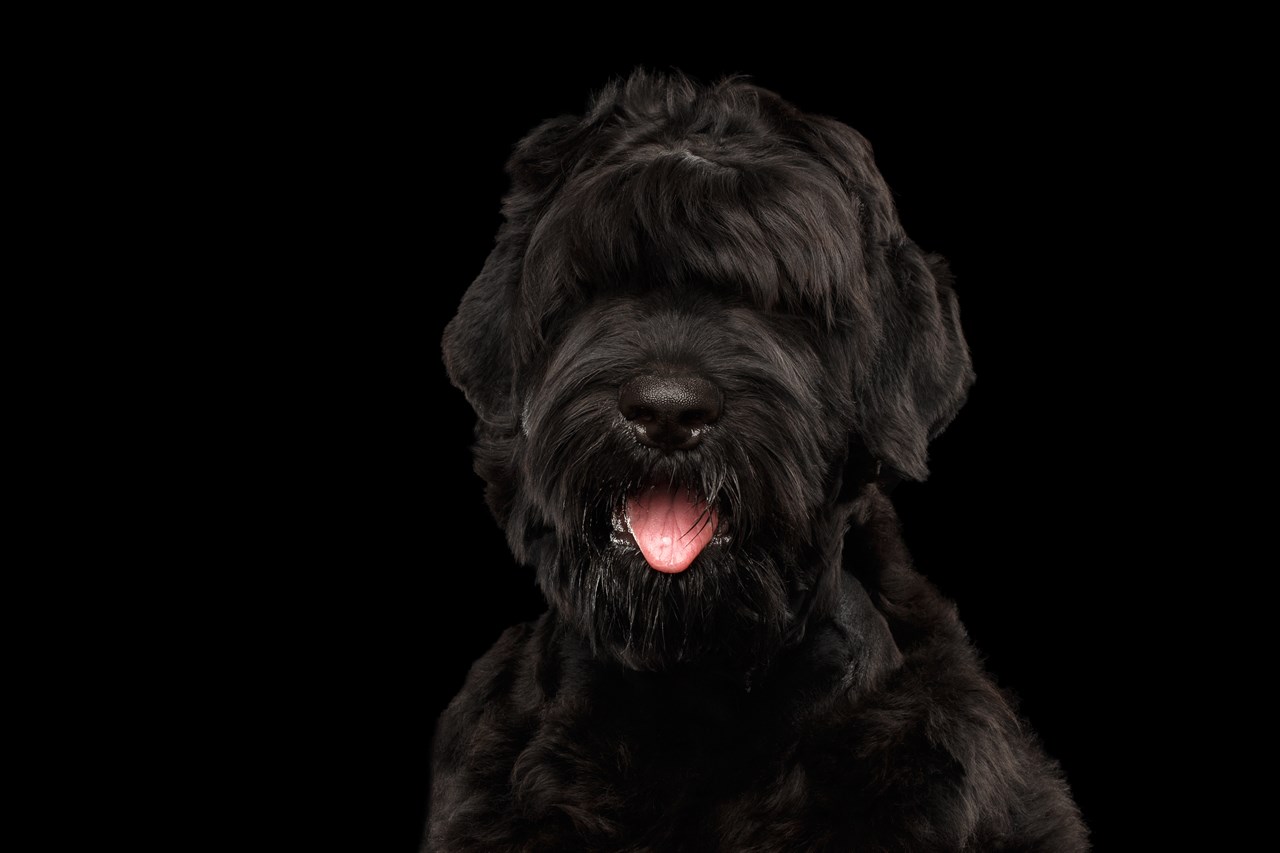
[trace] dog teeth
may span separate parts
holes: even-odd
[[[613,531],[610,535],[610,543],[616,547],[625,548],[634,548],[634,537],[629,541],[626,534],[630,534],[630,523],[624,512],[615,512],[612,517],[611,522]]]

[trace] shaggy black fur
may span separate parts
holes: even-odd
[[[951,606],[911,566],[881,484],[885,474],[924,479],[927,444],[955,415],[973,378],[949,276],[941,259],[925,255],[905,236],[865,139],[835,120],[803,114],[772,93],[735,78],[705,88],[680,75],[636,74],[596,96],[585,116],[548,120],[520,143],[508,166],[512,182],[495,248],[444,335],[446,367],[479,415],[475,453],[490,505],[518,559],[533,566],[550,608],[536,623],[511,628],[476,666],[437,726],[426,851],[1085,850],[1087,836],[1061,775],[984,672]],[[716,508],[716,536],[688,570],[672,575],[652,570],[618,522],[629,493],[654,481],[682,483]],[[723,413],[693,449],[666,451],[639,443],[619,410],[619,390],[630,378],[657,371],[705,376],[723,395]]]

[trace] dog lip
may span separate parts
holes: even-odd
[[[639,549],[635,537],[625,510],[619,509],[612,514],[610,539],[613,545]],[[727,518],[722,514],[717,513],[718,517],[716,529],[708,546],[729,544],[732,540],[731,529]]]

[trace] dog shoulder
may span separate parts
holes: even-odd
[[[427,836],[424,849],[455,849],[460,837],[479,843],[504,822],[502,815],[509,808],[507,776],[535,718],[540,701],[539,649],[545,640],[546,618],[508,628],[491,649],[472,665],[464,685],[439,718],[433,738]]]
[[[542,700],[547,679],[546,664],[555,657],[545,653],[551,633],[547,616],[541,619],[509,627],[488,651],[472,665],[461,689],[440,717],[437,730],[437,739],[455,740],[483,724],[486,718],[504,717],[518,719],[528,714],[535,713]]]
[[[1058,765],[1046,755],[1031,729],[1018,714],[1014,702],[984,670],[979,655],[968,639],[943,628],[905,651],[900,665],[870,691],[850,703],[843,714],[832,715],[816,745],[821,752],[840,754],[845,762],[839,774],[880,807],[856,814],[862,833],[872,824],[876,837],[916,839],[924,850],[943,836],[958,849],[1088,850],[1087,834]]]

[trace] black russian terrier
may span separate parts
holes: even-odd
[[[982,668],[952,605],[912,568],[885,486],[888,479],[926,477],[926,447],[959,410],[974,377],[947,268],[906,237],[866,139],[836,120],[802,113],[774,94],[736,77],[705,87],[682,75],[639,72],[597,94],[584,116],[547,120],[520,142],[508,164],[511,185],[495,246],[443,336],[446,367],[477,413],[476,469],[487,484],[486,498],[519,561],[533,566],[550,608],[538,621],[509,629],[475,666],[435,730],[426,851],[1076,851],[1088,849],[1087,834],[1060,771]]]

